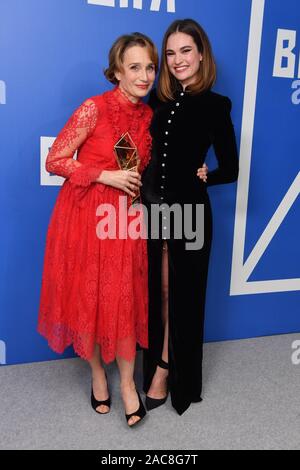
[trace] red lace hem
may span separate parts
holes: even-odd
[[[98,345],[100,350],[102,360],[107,364],[111,363],[118,357],[130,362],[134,361],[136,354],[136,348],[137,344],[143,349],[148,349],[148,335],[146,325],[143,333],[141,332],[137,337],[133,335],[126,338],[118,339],[116,344],[112,346],[110,338],[100,337],[88,332],[82,333],[75,332],[64,325],[52,325],[44,321],[40,321],[38,327],[38,332],[47,340],[48,344],[53,351],[59,354],[63,354],[68,347],[72,346],[76,354],[84,360],[88,361],[93,357],[95,346]]]

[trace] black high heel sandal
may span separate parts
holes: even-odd
[[[136,392],[138,396],[139,402],[139,407],[137,411],[128,415],[126,413],[125,415],[127,422],[128,426],[131,428],[139,424],[146,415],[146,411],[141,399],[140,394],[137,392]],[[135,416],[140,418],[138,421],[131,425],[128,423],[131,418]]]
[[[97,408],[101,406],[105,406],[109,408],[110,409],[111,407],[111,399],[109,395],[109,398],[107,400],[99,401],[95,398],[93,390],[93,384],[92,382],[91,389],[91,405],[95,412],[101,415],[105,415],[109,413],[110,411],[109,409],[109,411],[102,413],[104,412],[97,411]],[[105,375],[107,381],[107,376],[105,373]]]
[[[166,403],[168,396],[168,390],[165,398],[161,399],[156,399],[146,396],[145,404],[148,411],[150,411],[161,406]],[[168,363],[167,363],[161,359],[158,364],[159,367],[168,371],[169,367]]]

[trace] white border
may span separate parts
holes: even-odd
[[[248,202],[254,126],[258,79],[264,15],[265,0],[252,0],[252,5],[248,51],[245,87],[241,136],[240,159],[240,171],[238,183],[233,249],[230,295],[239,295],[295,291],[300,290],[300,278],[292,279],[269,280],[252,282],[248,280],[289,211],[300,193],[300,171],[298,174],[246,261],[244,260]]]

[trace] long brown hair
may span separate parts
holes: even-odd
[[[113,84],[118,84],[118,80],[116,79],[115,72],[121,72],[123,63],[124,55],[127,49],[134,46],[139,46],[147,48],[151,59],[155,66],[156,71],[157,73],[159,62],[158,51],[152,40],[144,34],[137,32],[134,33],[120,36],[114,43],[110,50],[109,55],[109,66],[104,72],[105,77]]]
[[[209,38],[203,28],[195,21],[191,19],[186,19],[182,20],[177,20],[172,23],[166,32],[163,41],[162,49],[161,66],[159,76],[157,94],[162,101],[173,100],[175,92],[178,88],[178,82],[175,77],[171,74],[168,67],[166,54],[167,42],[169,38],[173,33],[180,32],[184,33],[192,37],[197,47],[199,53],[201,53],[203,57],[196,82],[188,87],[188,91],[192,94],[198,94],[211,88],[215,82],[216,78],[216,66]]]

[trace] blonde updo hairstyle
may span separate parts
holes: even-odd
[[[125,52],[130,48],[134,46],[139,46],[147,49],[149,53],[151,60],[155,66],[156,73],[158,71],[159,63],[159,58],[157,49],[155,45],[151,39],[145,35],[136,31],[135,33],[120,36],[114,43],[110,50],[109,55],[109,64],[108,68],[103,72],[108,81],[115,85],[119,83],[115,75],[116,72],[122,72],[123,63]]]

